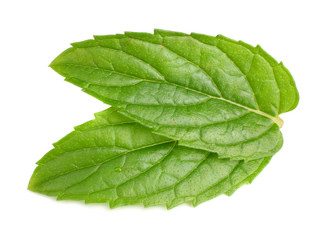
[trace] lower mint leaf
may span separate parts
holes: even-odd
[[[111,208],[126,205],[143,204],[144,206],[165,205],[170,208],[190,201],[194,206],[224,193],[230,195],[243,184],[251,182],[256,175],[260,173],[266,164],[270,161],[271,157],[261,158],[247,162],[241,161],[230,161],[226,159],[219,159],[216,154],[202,150],[194,149],[182,146],[178,146],[176,141],[155,134],[149,129],[118,113],[114,107],[96,114],[96,119],[79,126],[72,132],[55,144],[55,148],[48,152],[38,163],[29,183],[29,190],[52,196],[57,196],[58,199],[83,200],[88,203],[99,202],[108,202]]]

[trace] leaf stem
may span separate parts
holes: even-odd
[[[278,128],[282,128],[282,127],[284,123],[283,119],[281,119],[278,115],[276,118],[275,116],[272,120],[280,127]]]

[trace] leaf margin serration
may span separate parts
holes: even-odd
[[[104,36],[95,36],[95,40],[88,40],[81,42],[71,44],[74,47],[86,47],[97,46],[97,41],[104,39],[111,39],[115,38],[119,39],[124,38],[128,35],[133,34],[129,32],[125,32],[125,34],[110,35]],[[235,41],[225,37],[221,35],[218,35],[217,38],[221,38],[227,41],[231,41],[241,45],[245,46],[252,51],[258,52],[263,55],[266,60],[271,64],[274,64],[275,60],[262,49],[259,45],[255,48],[248,44],[244,43],[241,41]],[[157,30],[156,28],[154,34],[142,33],[134,33],[137,34],[145,34],[155,37],[157,33],[162,36],[164,35],[177,36],[190,36],[192,37],[200,35],[202,36],[211,37],[211,36],[204,35],[193,33],[189,35],[183,33],[166,31],[167,30]],[[79,86],[85,87],[82,83],[73,77],[67,77],[65,80]],[[140,120],[142,119],[134,118],[125,112],[121,112],[123,113],[148,127],[154,128],[154,125],[150,125],[145,121]],[[83,89],[83,91],[103,101],[105,99],[94,92],[87,89]],[[272,155],[276,152],[281,148],[280,142],[283,140],[279,140],[278,146],[276,147],[268,153],[267,152],[265,156]],[[291,110],[297,105],[299,97],[296,90],[297,95],[295,103],[292,105]],[[289,72],[285,69],[288,73],[294,84],[295,84]],[[248,157],[248,161],[254,158],[254,156]],[[175,140],[180,140],[180,144],[183,144],[183,142],[180,138]],[[201,149],[210,150],[207,148],[203,148],[199,147],[197,148]],[[282,62],[278,65],[284,68]],[[161,134],[161,132],[157,132],[155,129],[154,133]],[[239,157],[234,159],[240,159],[243,157],[239,155]],[[174,138],[174,136],[166,135],[169,137]],[[112,104],[112,101],[107,102]],[[68,52],[68,48],[65,52]],[[55,65],[53,63],[52,67]],[[263,157],[265,155],[260,155]],[[185,144],[186,146],[190,145]],[[279,124],[281,125],[281,121]]]
[[[233,192],[237,189],[244,184],[251,183],[254,178],[258,175],[267,164],[270,161],[271,157],[270,157],[263,160],[261,164],[253,173],[249,175],[236,185],[232,185],[226,191],[215,193],[200,199],[192,197],[188,198],[180,199],[173,199],[172,201],[165,204],[168,210],[181,204],[190,202],[195,207],[201,203],[211,199],[219,195],[224,193],[230,196],[231,190],[233,194]],[[68,134],[53,145],[56,149],[62,144],[71,139],[77,134],[81,134],[87,130],[90,130],[92,127],[99,126],[100,128],[99,124],[95,124],[100,120],[108,125],[109,121],[105,121],[101,118],[105,114],[101,114],[108,111],[111,113],[118,110],[114,108],[109,109],[95,114],[95,119],[87,122],[76,127],[74,131]],[[143,200],[135,200],[135,202],[129,201],[128,202],[122,201],[118,202],[114,201],[102,201],[109,204],[110,208],[129,205],[143,205],[144,207],[148,207],[158,205],[157,203],[151,203],[146,201],[142,199]],[[35,187],[32,183],[32,179],[36,177],[36,172],[40,169],[42,165],[46,164],[46,161],[42,162],[41,159],[38,163],[38,166],[35,170],[30,180],[28,189],[32,191],[39,192],[46,195],[53,196],[57,196],[57,200],[64,200],[68,199],[68,198],[64,198],[63,192],[62,194],[51,193],[49,192],[37,191]],[[229,178],[223,179],[216,184],[218,185],[225,182],[230,185]],[[85,201],[85,203],[93,203],[88,199],[81,199]],[[247,164],[241,161],[236,165],[243,164]],[[78,199],[74,199],[69,196],[69,199],[73,200],[80,200]],[[53,150],[50,150],[44,157],[48,154]],[[100,202],[98,201],[92,201],[95,202]],[[208,153],[208,155],[213,153]],[[133,122],[128,119],[129,121]],[[126,122],[126,120],[123,121]]]

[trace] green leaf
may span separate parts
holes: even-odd
[[[220,36],[215,37],[198,34],[186,34],[155,29],[155,34],[128,32],[122,35],[96,36],[95,39],[77,43],[57,57],[50,65],[55,71],[66,77],[66,80],[80,87],[85,91],[106,103],[119,108],[120,113],[152,129],[156,133],[179,141],[179,145],[215,152],[222,158],[230,158],[234,160],[251,160],[271,156],[281,148],[282,140],[280,129],[282,122],[278,115],[291,110],[297,106],[299,98],[293,78],[283,64],[277,62],[259,46],[255,47]]]
[[[116,109],[111,108],[96,114],[96,119],[79,126],[72,132],[53,145],[55,148],[50,151],[38,162],[29,184],[29,190],[52,196],[56,196],[60,199],[83,200],[88,203],[99,202],[108,202],[111,207],[134,204],[143,204],[144,206],[165,205],[170,208],[190,201],[195,206],[205,201],[224,193],[229,195],[242,185],[251,182],[256,175],[262,171],[266,164],[270,161],[271,157],[261,158],[247,162],[218,159],[216,154],[202,150],[193,149],[177,145],[175,141],[152,133],[150,129],[139,124],[118,113]]]

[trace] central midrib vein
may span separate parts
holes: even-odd
[[[105,163],[120,157],[128,154],[132,152],[138,151],[146,148],[150,148],[156,146],[157,146],[168,143],[173,143],[173,147],[171,147],[172,150],[176,143],[176,140],[165,140],[167,141],[158,142],[148,145],[136,148],[131,149],[116,155],[106,159],[106,160],[103,161],[95,164],[96,165],[91,165],[79,168],[74,169],[74,170],[63,172],[62,174],[54,175],[38,184],[38,186],[42,185],[57,178],[73,172],[92,167],[99,167]],[[61,155],[68,153],[69,152],[63,152]],[[95,173],[98,170],[94,170]],[[87,149],[91,149],[93,148],[89,148]],[[38,167],[41,166],[40,164]],[[91,172],[90,176],[92,174]]]
[[[279,116],[275,117],[271,115],[266,113],[259,110],[253,109],[251,108],[240,104],[224,98],[222,97],[216,97],[203,92],[180,85],[172,82],[167,81],[163,81],[165,82],[173,85],[179,87],[181,87],[187,90],[201,94],[213,99],[216,99],[227,102],[229,103],[245,109],[247,110],[255,113],[266,117],[270,119],[274,122],[281,128],[283,125],[283,121]],[[153,82],[162,83],[161,81],[145,79],[141,79],[144,81],[146,81]]]
[[[251,108],[221,97],[216,97],[200,91],[186,87],[187,86],[180,85],[173,82],[168,81],[164,79],[162,80],[157,80],[145,79],[124,73],[112,70],[105,69],[100,67],[96,67],[85,65],[77,64],[65,63],[63,64],[50,64],[50,67],[54,68],[54,66],[68,66],[83,67],[90,68],[98,70],[100,70],[108,72],[113,72],[127,77],[134,78],[141,81],[155,82],[158,83],[165,83],[176,86],[176,87],[180,87],[193,92],[206,96],[213,99],[216,99],[227,102],[234,105],[255,113],[262,116],[266,117],[270,119],[274,122],[281,128],[283,125],[283,121],[279,116],[275,117],[271,115],[256,109]]]

